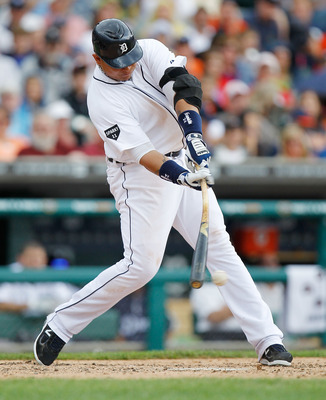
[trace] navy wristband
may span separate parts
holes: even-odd
[[[161,167],[159,171],[159,175],[162,179],[178,184],[177,180],[180,175],[181,174],[185,172],[189,172],[174,161],[173,160],[169,160],[165,162],[164,162]]]
[[[189,133],[198,133],[202,134],[202,120],[200,116],[196,111],[190,110],[189,111],[185,111],[180,114],[178,118],[179,123],[183,130],[186,137]]]

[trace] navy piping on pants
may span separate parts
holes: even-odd
[[[109,283],[116,278],[129,272],[130,268],[133,264],[132,256],[133,256],[132,244],[131,229],[131,224],[132,220],[131,215],[131,210],[127,203],[127,201],[129,197],[129,193],[127,188],[125,188],[124,184],[126,180],[126,176],[125,172],[122,166],[120,169],[124,175],[124,179],[122,183],[122,187],[126,190],[126,196],[125,203],[127,207],[129,210],[129,233],[130,237],[129,242],[129,247],[131,251],[130,259],[131,261],[129,265],[128,266],[126,271],[119,274],[118,274],[106,282],[101,286],[85,297],[76,302],[65,307],[55,311],[55,315],[53,317],[48,323],[51,322],[58,312],[65,310],[74,306],[93,295],[93,294],[97,292],[104,287]]]

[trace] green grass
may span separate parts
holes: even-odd
[[[325,398],[326,382],[322,380],[286,380],[264,379],[202,378],[188,379],[171,379],[121,380],[104,380],[86,379],[82,380],[64,379],[13,379],[0,381],[0,400],[12,400],[16,399],[33,400],[67,400],[99,400],[103,399],[126,400],[154,400],[202,400],[206,399],[231,400],[244,400],[261,399],[296,400],[300,399],[309,400],[321,400]]]
[[[78,379],[44,378],[36,376],[35,378],[9,379],[0,380],[0,400],[12,400],[16,399],[33,400],[104,400],[108,399],[121,400],[215,400],[242,400],[263,399],[292,400],[321,400],[325,398],[326,388],[326,379],[279,379],[249,378],[218,378],[213,376],[209,378],[149,379],[126,379],[122,380],[103,377],[103,379]],[[78,353],[62,352],[59,359],[90,360],[118,360],[149,359],[160,358],[158,359],[229,357],[257,357],[253,351],[139,351],[135,352]],[[0,353],[0,360],[34,360],[33,353]],[[326,349],[295,351],[293,353],[295,357],[326,357]]]
[[[63,351],[59,356],[59,359],[64,360],[113,360],[154,359],[166,359],[189,358],[228,358],[233,357],[242,358],[251,357],[256,358],[256,353],[252,350],[240,350],[236,351],[226,350],[188,350],[164,350],[160,351],[137,351],[101,352],[79,353],[67,352]],[[291,351],[294,357],[326,357],[326,349],[316,349],[312,350],[303,350]],[[35,356],[31,353],[0,353],[0,360],[33,360]]]

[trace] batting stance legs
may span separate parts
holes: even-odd
[[[145,285],[156,274],[162,261],[167,239],[182,196],[180,188],[160,179],[141,166],[127,166],[109,165],[108,180],[111,185],[110,188],[116,200],[116,206],[120,213],[121,219],[121,231],[124,247],[124,258],[114,265],[106,269],[93,280],[74,295],[70,301],[56,308],[55,312],[47,317],[47,321],[49,325],[65,342],[84,328],[95,318],[109,309],[125,296]]]
[[[61,340],[59,348],[82,330],[94,319],[112,307],[122,298],[141,287],[151,280],[157,272],[161,263],[170,229],[173,225],[193,248],[195,246],[201,215],[201,192],[190,188],[177,186],[160,179],[141,166],[109,164],[107,173],[111,191],[115,198],[117,207],[121,216],[121,230],[124,247],[124,258],[100,274],[92,281],[76,293],[69,302],[61,305],[47,318],[47,323],[50,328]],[[208,258],[208,267],[211,273],[221,268],[228,273],[229,281],[221,290],[226,302],[238,320],[249,341],[255,348],[259,358],[267,347],[272,343],[282,343],[282,333],[274,324],[269,309],[262,299],[245,267],[235,252],[225,228],[223,217],[213,192],[209,189],[210,197],[210,228]]]

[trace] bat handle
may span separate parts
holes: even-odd
[[[202,222],[204,221],[208,223],[208,188],[207,184],[206,179],[202,178],[200,184],[201,184],[202,198],[203,203],[202,218]],[[199,170],[200,168],[200,166],[196,164],[196,169]]]

